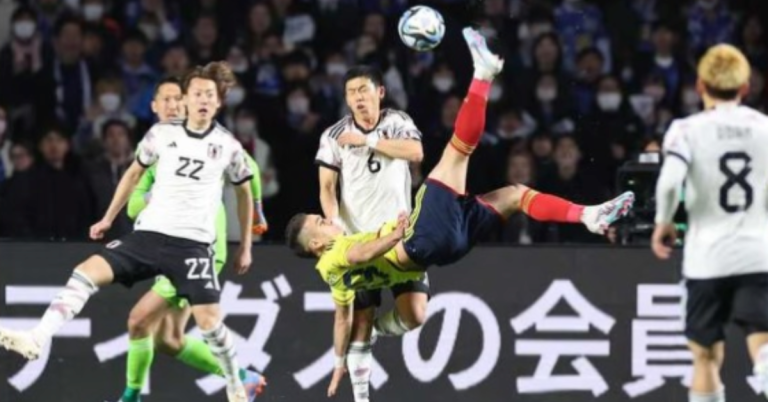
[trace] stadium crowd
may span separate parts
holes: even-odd
[[[0,70],[0,238],[85,239],[88,228],[105,210],[121,175],[133,159],[134,146],[154,121],[150,107],[156,82],[166,75],[181,75],[189,66],[226,59],[241,81],[228,95],[219,120],[235,134],[261,167],[265,208],[272,229],[265,239],[280,239],[287,219],[296,211],[319,210],[317,167],[313,164],[321,132],[345,113],[342,77],[349,66],[360,63],[377,65],[384,73],[388,107],[407,110],[423,133],[424,161],[412,164],[414,191],[439,158],[451,130],[472,70],[458,31],[469,22],[467,2],[474,6],[469,15],[497,40],[506,58],[505,71],[490,92],[488,130],[470,165],[469,190],[477,194],[515,181],[586,204],[599,202],[615,191],[615,170],[641,151],[656,151],[671,120],[700,110],[693,65],[708,46],[725,41],[742,47],[753,67],[747,105],[766,112],[768,61],[766,22],[759,11],[761,0],[545,0],[423,1],[444,13],[449,33],[435,52],[414,53],[400,43],[396,30],[399,14],[415,2],[400,0],[56,0],[4,1],[0,4]],[[602,241],[580,227],[537,223],[515,215],[491,241],[517,243]],[[112,237],[129,232],[132,226],[126,217],[113,228]]]

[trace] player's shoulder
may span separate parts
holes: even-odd
[[[765,114],[757,110],[745,105],[741,105],[738,109],[743,114],[745,123],[752,123],[757,124],[761,127],[766,127],[766,124],[768,124],[768,115]]]
[[[239,146],[240,144],[235,135],[227,128],[223,125],[217,122],[215,122],[211,132],[211,140],[212,140],[218,143],[230,146]]]
[[[351,115],[345,115],[339,120],[335,123],[327,128],[322,134],[323,137],[327,137],[330,139],[336,139],[353,124],[353,120]]]
[[[161,122],[157,122],[151,126],[149,132],[157,132],[161,133],[176,132],[180,132],[184,130],[184,119],[172,119],[165,121]]]
[[[384,122],[390,121],[401,122],[412,122],[412,118],[406,112],[399,110],[391,108],[386,108],[381,111],[381,121]]]

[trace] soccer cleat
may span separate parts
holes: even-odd
[[[487,81],[492,81],[494,77],[500,73],[505,62],[497,55],[489,50],[485,37],[476,30],[471,28],[466,28],[462,31],[465,41],[466,41],[472,56],[475,73],[475,78]]]
[[[27,331],[16,331],[0,328],[0,345],[6,349],[17,353],[29,360],[36,360],[40,356],[42,347],[34,340],[31,332]]]
[[[237,387],[231,388],[227,385],[227,390],[228,402],[249,402],[246,391],[242,384]]]
[[[264,376],[254,371],[248,370],[243,380],[243,384],[245,388],[248,399],[247,398],[248,402],[253,402],[257,397],[263,393],[266,386],[267,386],[267,382]]]
[[[602,204],[594,206],[588,206],[584,208],[581,219],[584,224],[590,232],[601,235],[604,234],[611,224],[627,214],[631,208],[635,200],[635,196],[633,192],[626,192],[613,199]]]

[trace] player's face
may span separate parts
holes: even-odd
[[[215,116],[217,111],[220,106],[220,100],[218,96],[217,87],[215,82],[211,80],[199,78],[193,78],[190,83],[185,97],[185,101],[187,108],[187,112],[190,118],[196,121],[212,121]]]
[[[345,89],[345,94],[347,105],[350,109],[355,117],[361,117],[365,118],[372,117],[376,117],[380,109],[380,103],[384,96],[384,88],[375,85],[373,81],[366,77],[357,77],[346,82]]]
[[[307,232],[307,237],[309,242],[308,246],[313,251],[322,249],[330,240],[339,235],[343,234],[343,229],[336,225],[330,219],[325,219],[319,215],[308,215],[305,222],[303,231]]]
[[[156,95],[152,103],[152,110],[157,116],[159,121],[163,122],[177,118],[183,118],[185,114],[184,108],[182,104],[182,94],[180,86],[178,85],[170,83],[168,84],[164,84],[159,87]]]

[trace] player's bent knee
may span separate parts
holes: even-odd
[[[111,266],[101,255],[93,255],[78,265],[74,270],[90,279],[95,286],[100,287],[110,284],[114,281],[114,274]]]
[[[700,345],[691,343],[689,347],[692,354],[693,360],[695,364],[720,365],[723,359],[722,353],[717,346],[717,344],[707,347]]]
[[[197,305],[192,307],[193,315],[196,323],[199,328],[204,331],[208,331],[213,329],[221,322],[221,316],[219,307],[215,304],[208,304],[206,305]]]
[[[130,312],[127,325],[128,326],[129,336],[133,339],[140,339],[152,335],[153,329],[152,315],[137,306]]]

